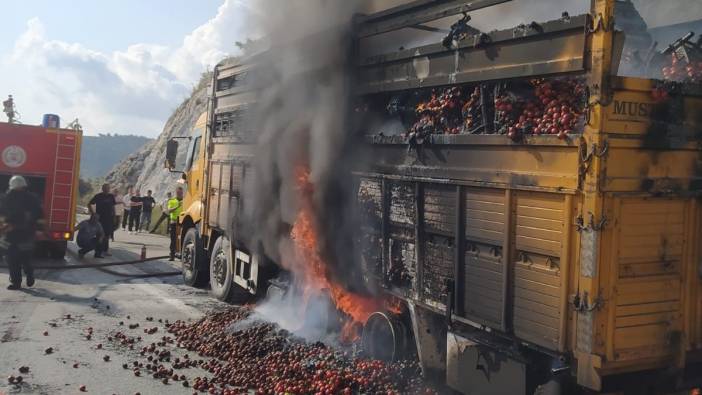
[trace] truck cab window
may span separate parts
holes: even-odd
[[[192,165],[197,161],[199,157],[200,149],[201,136],[197,136],[192,140],[188,149],[186,165],[185,166],[185,171],[191,170]]]

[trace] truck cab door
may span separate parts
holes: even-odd
[[[201,209],[202,193],[204,185],[204,147],[202,143],[202,133],[197,133],[201,130],[196,129],[194,135],[196,136],[191,140],[191,144],[188,150],[186,164],[184,171],[185,187],[185,193],[183,202],[184,214],[190,216],[195,223],[199,222],[201,218]]]

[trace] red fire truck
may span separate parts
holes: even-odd
[[[78,191],[78,183],[82,134],[80,130],[53,128],[15,124],[0,122],[0,191],[4,192],[7,188],[10,177],[14,175],[21,175],[27,179],[29,189],[39,196],[43,205],[45,225],[38,247],[40,252],[45,253],[56,259],[62,259],[65,254],[68,240],[72,240],[75,221],[75,213]]]

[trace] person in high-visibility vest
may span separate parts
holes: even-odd
[[[167,209],[169,216],[170,221],[169,225],[170,245],[170,256],[169,261],[174,261],[175,257],[177,236],[177,225],[179,216],[182,211],[183,189],[181,186],[176,189],[176,196],[167,201]]]

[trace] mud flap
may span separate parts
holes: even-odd
[[[446,381],[448,386],[455,390],[467,395],[478,394],[482,395],[517,394],[526,394],[527,388],[527,365],[510,358],[491,349],[480,345],[452,332],[448,332],[446,346],[447,357],[446,366]]]
[[[446,366],[446,353],[445,342],[447,329],[444,316],[433,312],[427,309],[419,307],[413,303],[408,303],[416,345],[418,355],[423,374],[427,377],[439,379],[443,377]]]

